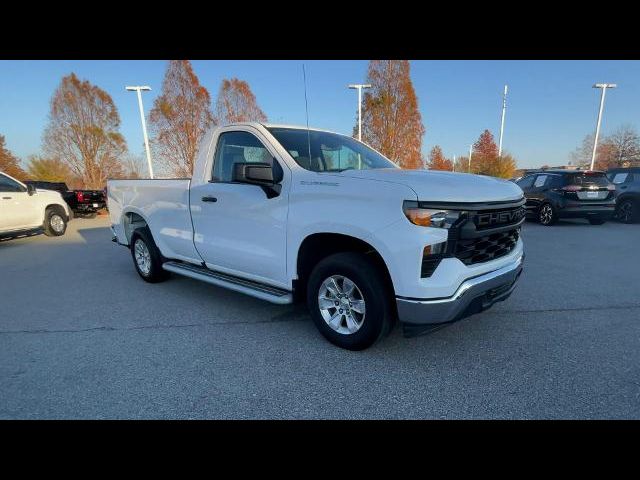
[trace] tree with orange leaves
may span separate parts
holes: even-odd
[[[255,121],[258,122],[267,122],[267,117],[258,105],[256,99],[247,82],[236,78],[222,80],[216,103],[216,119],[219,124],[224,124]]]
[[[75,176],[67,164],[56,158],[55,159],[36,156],[29,157],[28,172],[30,179],[35,180],[51,182],[68,182]]]
[[[428,158],[427,169],[434,170],[453,171],[453,162],[445,157],[440,146],[436,144],[431,150],[429,154],[429,160]]]
[[[0,134],[0,171],[1,171],[19,180],[25,179],[26,175],[24,171],[20,166],[19,159],[12,154],[12,152],[7,149],[5,145],[5,137]]]
[[[515,170],[516,162],[514,158],[505,152],[500,158],[498,155],[498,147],[490,130],[485,130],[474,144],[471,163],[471,172],[473,173],[498,177],[503,178],[511,178]]]
[[[161,162],[174,176],[185,177],[191,177],[198,146],[207,131],[215,122],[210,109],[210,95],[206,88],[201,85],[188,60],[171,60],[168,65],[163,82],[161,95],[155,99],[154,104],[149,117],[152,134],[152,145]]]
[[[364,94],[362,114],[362,136],[364,141],[404,168],[413,169],[423,168],[421,152],[422,138],[425,132],[418,106],[417,97],[410,76],[410,66],[407,60],[374,60],[369,62],[367,82],[373,87]],[[354,136],[357,131],[357,124],[354,128]]]
[[[110,95],[105,91],[85,80],[81,80],[72,72],[70,75],[63,77],[51,100],[49,123],[43,135],[43,149],[48,158],[60,160],[68,165],[74,174],[81,179],[84,188],[101,189],[105,187],[107,179],[119,175],[122,169],[121,157],[127,152],[126,141],[119,131],[120,119],[117,109]]]

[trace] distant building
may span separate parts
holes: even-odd
[[[576,170],[580,169],[577,165],[573,165],[569,164],[568,165],[554,166],[548,167],[548,169],[565,170]]]

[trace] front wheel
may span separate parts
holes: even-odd
[[[392,323],[391,294],[385,284],[382,273],[365,254],[348,252],[331,255],[318,263],[311,273],[307,287],[307,303],[314,323],[325,338],[339,347],[351,350],[362,350],[369,347],[389,331]]]
[[[540,208],[538,214],[538,219],[541,224],[547,226],[551,225],[556,222],[557,218],[556,219],[556,214],[553,208],[549,203],[544,203]]]
[[[50,236],[62,236],[66,232],[67,224],[67,218],[66,213],[62,207],[57,206],[53,206],[46,209],[45,213],[44,230],[45,235]]]

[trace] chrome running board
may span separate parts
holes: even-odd
[[[163,264],[163,269],[178,274],[241,293],[276,304],[289,304],[293,303],[293,297],[292,293],[286,290],[230,275],[208,269],[190,264],[170,261]]]

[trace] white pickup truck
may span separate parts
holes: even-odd
[[[388,332],[397,318],[402,322],[405,335],[414,335],[480,311],[510,295],[522,270],[524,256],[520,228],[525,215],[523,191],[514,183],[489,177],[447,172],[404,170],[368,146],[347,136],[315,129],[244,122],[210,130],[201,144],[191,179],[117,180],[108,181],[108,202],[114,241],[130,248],[136,270],[145,281],[156,282],[166,279],[170,271],[281,305],[305,299],[315,325],[328,340],[341,347],[356,350],[365,349]]]
[[[70,208],[58,192],[44,189],[36,188],[32,184],[26,185],[5,173],[0,172],[0,239],[27,236],[43,233],[49,236],[59,236],[64,235],[71,213]]]

